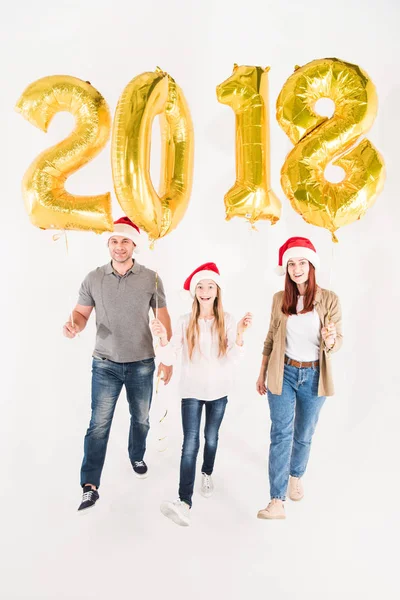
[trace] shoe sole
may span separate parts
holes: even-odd
[[[257,516],[258,519],[267,520],[282,520],[286,519],[286,515],[272,517],[270,516],[265,516],[258,513]]]
[[[135,473],[136,477],[139,479],[146,479],[148,477],[148,473],[146,472],[145,474],[141,474]]]
[[[189,526],[190,522],[187,520],[181,518],[175,510],[171,507],[167,505],[161,505],[160,510],[163,515],[171,520],[176,524],[182,526]]]
[[[210,498],[213,494],[213,492],[209,493],[204,493],[204,492],[200,490],[200,494],[205,498]]]
[[[294,501],[294,502],[302,500],[304,497],[304,495],[299,498],[294,498],[290,496],[289,495],[290,500]]]
[[[78,514],[83,514],[88,512],[89,510],[94,508],[95,506],[95,504],[93,505],[83,509],[77,510]]]

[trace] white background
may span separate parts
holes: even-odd
[[[1,557],[0,597],[5,600],[19,599],[204,598],[395,598],[399,529],[398,425],[399,413],[399,250],[395,242],[400,216],[398,197],[399,73],[399,9],[395,0],[317,2],[238,1],[64,1],[9,2],[0,22],[2,46],[1,137],[2,192],[1,215],[1,367],[2,371],[0,433]],[[246,338],[247,351],[223,423],[215,473],[216,490],[213,499],[205,500],[195,491],[191,528],[178,528],[158,512],[161,500],[176,498],[181,435],[177,378],[154,399],[147,457],[151,474],[145,482],[134,478],[127,456],[128,408],[123,395],[117,408],[97,507],[84,517],[75,513],[80,500],[79,473],[84,435],[90,415],[90,366],[94,335],[94,323],[75,341],[64,340],[60,332],[86,273],[107,260],[107,249],[95,234],[70,233],[68,257],[62,240],[53,243],[50,234],[31,226],[21,198],[20,183],[27,166],[40,151],[66,136],[73,124],[70,115],[57,115],[46,136],[12,110],[23,89],[32,81],[50,74],[69,74],[90,81],[104,95],[113,113],[124,86],[136,75],[160,65],[184,88],[195,126],[195,172],[192,199],[184,221],[152,251],[145,249],[139,261],[158,270],[165,283],[173,322],[186,309],[177,293],[185,277],[203,261],[216,261],[226,279],[225,308],[238,318],[248,310],[254,312],[254,326]],[[388,174],[384,191],[362,220],[340,230],[334,258],[332,286],[342,300],[346,343],[334,360],[337,395],[327,401],[322,412],[305,481],[306,497],[300,504],[288,502],[286,522],[257,521],[256,512],[268,503],[267,461],[269,422],[267,401],[254,393],[262,345],[268,324],[271,296],[283,283],[273,273],[279,245],[290,235],[305,235],[313,240],[322,259],[321,285],[328,285],[332,246],[328,232],[308,225],[292,210],[279,185],[280,168],[291,145],[274,118],[274,102],[294,66],[332,55],[362,66],[376,83],[379,99],[378,117],[368,136],[385,157]],[[263,221],[253,233],[242,219],[225,222],[223,195],[234,182],[234,115],[230,108],[217,103],[215,87],[230,75],[233,63],[270,66],[272,183],[283,204],[282,218],[275,228]],[[68,181],[69,191],[94,194],[112,190],[109,144],[100,156]],[[153,158],[155,168],[159,159],[159,137],[155,127]],[[157,424],[166,407],[170,408],[163,432]],[[157,440],[161,433],[169,435],[166,452]],[[114,199],[114,218],[123,215]]]

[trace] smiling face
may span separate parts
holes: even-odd
[[[304,258],[290,258],[287,264],[287,270],[290,277],[297,285],[306,283],[308,281],[310,265],[309,267],[309,261]]]
[[[115,261],[119,263],[123,263],[131,259],[132,257],[135,246],[134,242],[128,238],[121,236],[112,236],[109,240],[108,245],[111,258]]]
[[[208,307],[213,306],[214,301],[218,293],[218,289],[217,285],[213,280],[209,279],[204,279],[199,282],[196,287],[195,291],[196,297],[199,302],[201,306]]]

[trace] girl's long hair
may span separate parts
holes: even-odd
[[[225,356],[227,351],[227,342],[225,328],[225,321],[221,295],[221,290],[217,284],[217,295],[213,304],[214,322],[212,326],[212,334],[218,336],[218,345],[219,349],[218,356],[221,357]],[[186,335],[187,335],[188,349],[189,357],[191,361],[195,349],[198,344],[199,338],[199,326],[198,321],[200,314],[200,305],[196,296],[193,302],[191,315]]]
[[[286,315],[297,315],[297,304],[299,293],[297,285],[290,277],[290,276],[287,270],[285,278],[285,286],[282,304],[282,312]],[[309,262],[309,272],[306,292],[304,298],[304,307],[301,313],[303,314],[312,311],[314,307],[313,302],[314,301],[317,288],[315,272],[314,266]]]

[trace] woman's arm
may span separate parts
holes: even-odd
[[[276,295],[274,295],[272,304],[270,321],[268,333],[264,342],[264,345],[262,353],[263,356],[258,379],[257,378],[256,386],[257,392],[261,395],[265,395],[267,392],[266,384],[266,380],[269,357],[272,352],[273,346],[273,329],[272,325],[276,302]]]
[[[272,325],[273,321],[273,317],[275,309],[276,299],[276,295],[274,295],[272,304],[270,321],[269,328],[266,338],[264,342],[264,345],[262,354],[267,357],[269,357],[272,351],[273,347],[273,329]]]
[[[263,355],[259,376],[256,383],[256,388],[257,392],[261,395],[265,395],[267,391],[266,384],[267,367],[268,367],[269,356]]]
[[[342,325],[342,315],[340,302],[338,296],[335,294],[331,293],[331,300],[328,309],[328,313],[326,318],[328,322],[328,327],[324,327],[321,332],[324,340],[324,349],[327,354],[337,352],[341,347],[343,342]],[[333,336],[332,334],[332,330],[329,329],[329,325],[333,325]]]

